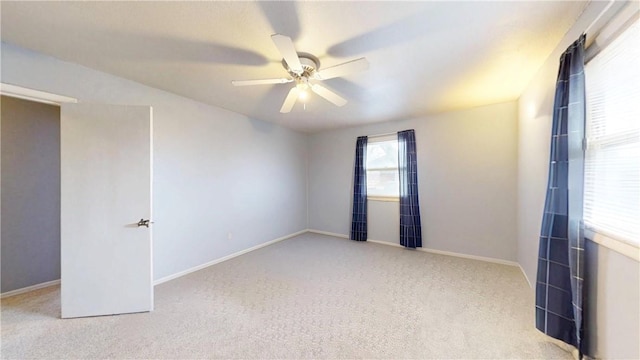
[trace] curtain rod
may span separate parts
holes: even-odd
[[[610,2],[609,4],[594,21],[589,28],[595,32],[592,34],[587,34],[588,38],[585,44],[585,64],[589,63],[595,57],[612,42],[640,17],[640,13],[637,8],[629,3],[623,3],[612,11],[611,6],[614,2]],[[606,16],[601,15],[607,12],[611,14]],[[615,2],[617,6],[620,3]]]
[[[591,23],[586,29],[583,33],[588,35],[591,29],[602,17],[611,7],[615,2],[615,0],[609,0],[609,2],[607,5]]]
[[[380,137],[392,135],[396,135],[398,133],[396,132],[391,132],[389,133],[378,134],[372,135],[367,135],[368,138],[376,137]]]

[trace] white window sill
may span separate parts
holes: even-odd
[[[611,250],[615,251],[632,259],[640,263],[640,247],[636,244],[629,243],[601,233],[589,228],[585,228],[585,237],[590,240]]]
[[[393,197],[375,196],[369,196],[368,195],[367,200],[372,201],[391,202],[399,202],[399,197]]]

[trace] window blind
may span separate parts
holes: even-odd
[[[369,197],[398,198],[399,194],[398,159],[398,151],[397,134],[389,136],[373,137],[369,139],[367,146],[366,171],[367,181],[367,193]]]
[[[584,219],[587,227],[617,239],[640,245],[640,22],[637,20],[585,66],[587,109],[585,167],[584,200]]]

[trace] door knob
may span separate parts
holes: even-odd
[[[145,227],[149,228],[149,225],[153,223],[149,219],[145,220],[141,218],[137,225],[139,227],[145,226]]]

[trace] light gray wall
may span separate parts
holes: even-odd
[[[591,241],[586,241],[585,294],[585,335],[589,340],[589,354],[604,359],[640,359],[640,267],[637,261],[623,255]]]
[[[60,275],[60,112],[59,107],[2,96],[1,101],[0,129],[1,139],[1,172],[2,182],[1,203],[2,212],[1,223],[1,293],[59,279]]]
[[[368,200],[368,219],[372,219],[368,223],[368,237],[369,239],[399,244],[400,239],[399,234],[399,211],[400,213],[399,202],[379,201]],[[354,152],[355,150],[355,143],[354,145]]]
[[[154,119],[154,179],[153,183],[154,241],[154,279],[160,279],[236,252],[301,230],[306,229],[306,194],[307,136],[272,124],[263,122],[78,65],[61,61],[2,42],[2,82],[78,98],[82,102],[87,102],[152,106]],[[232,239],[228,239],[228,233],[232,233]]]
[[[417,138],[419,193],[423,231],[423,246],[432,249],[516,261],[516,249],[517,102],[503,103],[409,120],[376,124],[314,134],[309,138],[309,228],[345,235],[349,235],[353,169],[356,137],[363,135],[373,135],[415,128]],[[369,201],[369,239],[398,243],[398,204],[389,202],[382,203]]]
[[[517,238],[518,260],[531,284],[535,284],[539,238],[547,181],[553,101],[560,54],[582,34],[608,3],[604,2],[591,2],[581,16],[552,53],[528,86],[524,90],[518,102],[519,111],[518,172],[518,234]],[[640,348],[638,342],[640,334],[639,278],[640,268],[637,262],[590,241],[587,249],[586,278],[588,290],[586,322],[589,328],[587,336],[592,340],[591,354],[603,358],[640,358]]]

